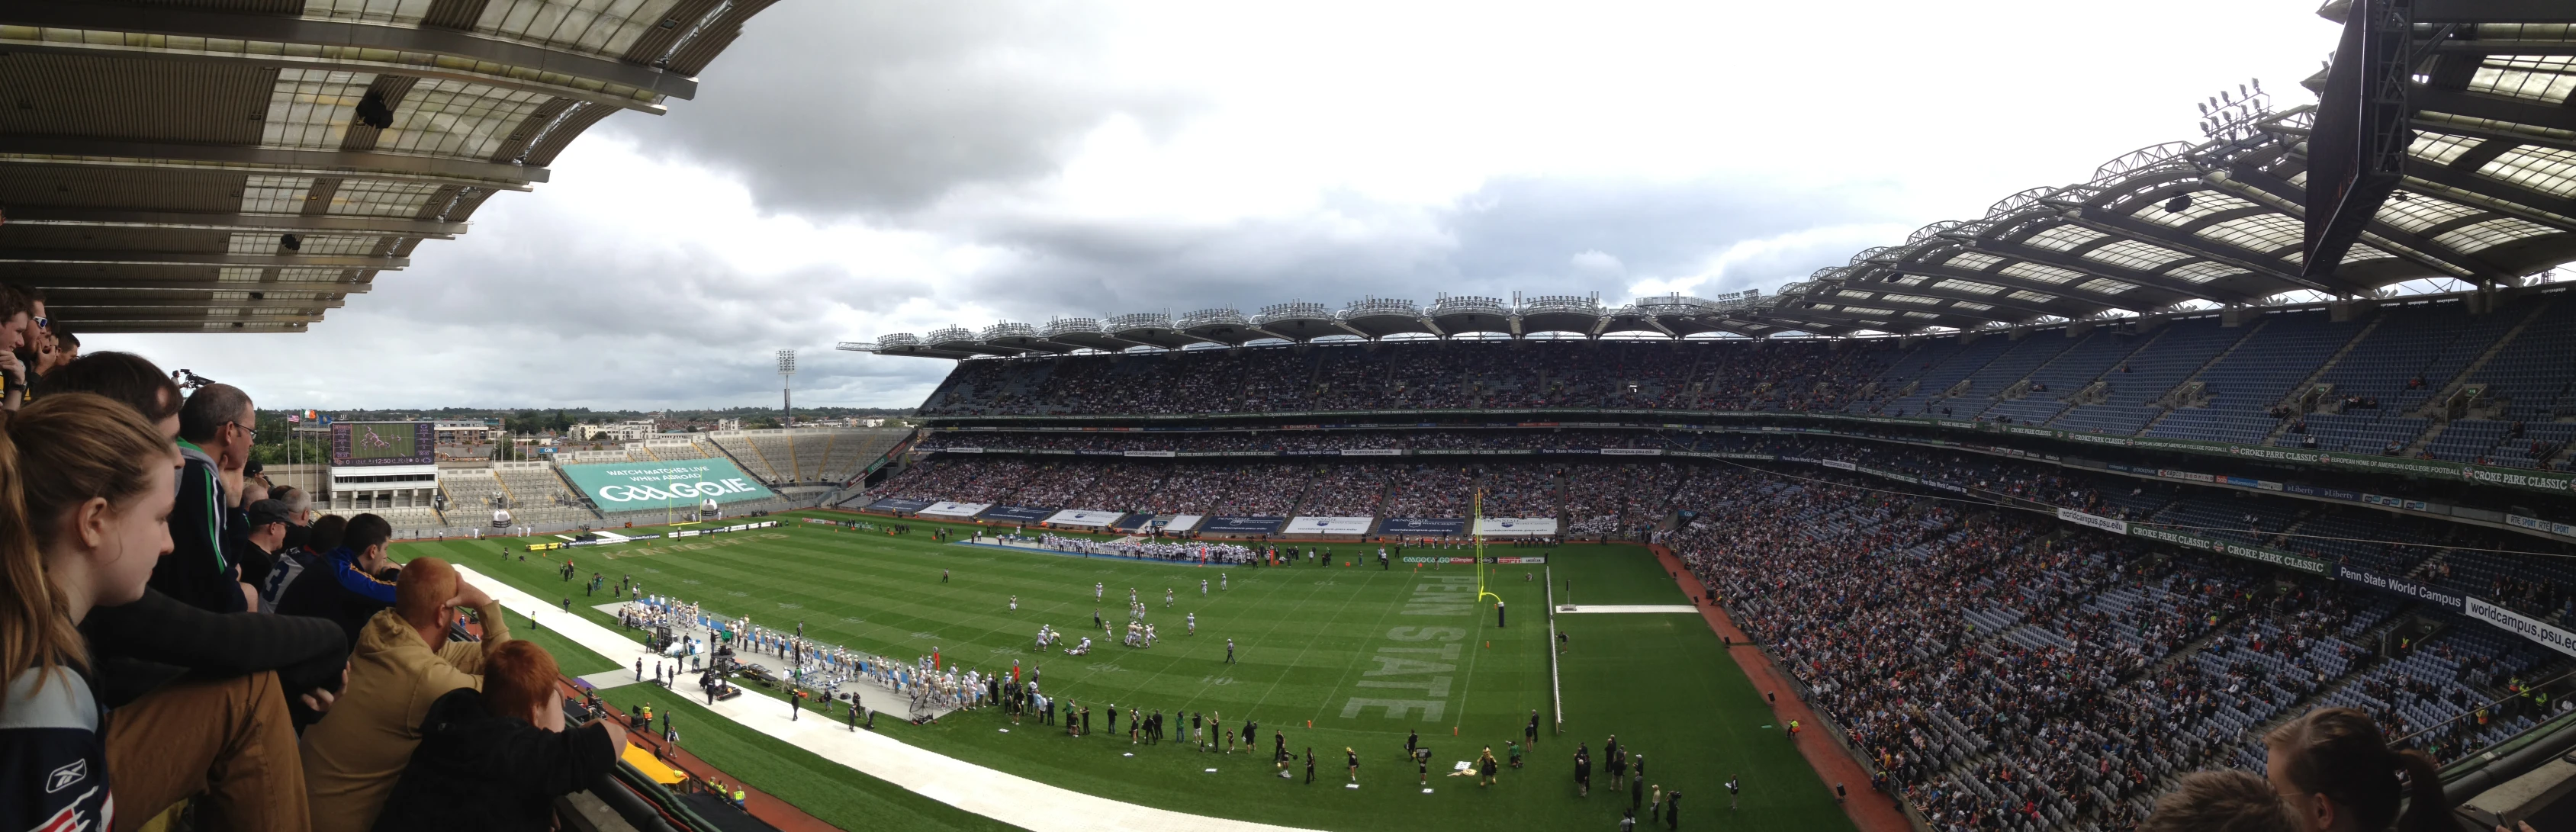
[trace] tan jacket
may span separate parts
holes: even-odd
[[[443,694],[461,687],[480,689],[486,649],[509,639],[502,609],[496,603],[479,609],[486,639],[480,643],[450,642],[433,653],[414,628],[390,609],[375,614],[361,631],[350,659],[348,685],[326,717],[303,732],[301,754],[313,828],[317,832],[365,832],[373,827],[378,814],[420,741],[419,727],[430,705]]]

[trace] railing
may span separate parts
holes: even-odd
[[[1039,330],[1028,324],[1003,321],[984,329],[981,337],[988,342],[1010,337],[1036,338]]]
[[[1175,329],[1174,322],[1170,315],[1163,313],[1132,313],[1114,316],[1108,320],[1108,328],[1113,332],[1147,329]]]
[[[1180,328],[1187,329],[1212,325],[1249,325],[1250,321],[1237,309],[1224,307],[1192,311],[1182,316],[1178,322]]]

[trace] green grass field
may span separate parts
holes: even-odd
[[[1545,595],[1540,567],[1494,566],[1487,585],[1510,606],[1510,627],[1496,628],[1490,602],[1476,603],[1471,566],[1379,570],[1370,549],[1368,566],[1231,568],[1223,591],[1213,568],[929,543],[925,522],[910,536],[841,532],[787,518],[771,532],[569,550],[583,579],[595,571],[775,628],[804,622],[809,636],[902,660],[938,649],[950,662],[1005,673],[1014,659],[1041,671],[1049,694],[1093,707],[1093,737],[1076,738],[1037,724],[1015,727],[995,711],[960,713],[924,727],[880,718],[880,731],[925,749],[1106,798],[1207,815],[1335,830],[1424,830],[1469,823],[1508,829],[1611,829],[1628,800],[1607,795],[1607,772],[1597,767],[1594,794],[1578,798],[1570,778],[1573,748],[1615,735],[1649,761],[1649,782],[1685,792],[1685,821],[1759,829],[1852,828],[1697,614],[1562,615],[1564,735],[1543,731],[1523,770],[1506,770],[1496,787],[1439,775],[1491,744],[1499,758],[1534,709],[1551,714]],[[723,722],[666,692],[621,687],[610,701],[647,697],[680,715],[692,747],[717,765],[844,828],[991,828],[985,822]],[[1548,552],[1559,595],[1584,604],[1685,604],[1685,598],[1641,547],[1571,546]],[[1181,740],[1136,747],[1106,729],[1110,706],[1219,714],[1233,731],[1248,717],[1260,723],[1259,753],[1199,754]],[[546,599],[571,596],[575,610],[614,624],[558,573],[563,551],[502,558],[503,540],[402,543],[397,559],[432,554],[467,564]],[[1091,656],[1034,653],[1030,643],[1042,622],[1080,639],[1093,611],[1122,624],[1127,587],[1136,587],[1164,641],[1141,651],[1097,635]],[[1266,755],[1273,731],[1284,731],[1293,752],[1315,749],[1317,781],[1278,778]],[[1434,749],[1430,795],[1402,752],[1408,730]],[[551,640],[568,673],[604,669],[605,660]],[[1728,814],[1722,782],[1737,775],[1747,788],[1742,810]],[[1345,789],[1344,746],[1361,754],[1360,789]],[[1224,664],[1224,639],[1237,642],[1238,664]],[[1183,615],[1197,613],[1199,635],[1184,635]],[[1360,545],[1333,546],[1355,564]],[[1106,599],[1094,602],[1093,583],[1107,584]],[[1177,604],[1163,607],[1164,588],[1176,590]]]

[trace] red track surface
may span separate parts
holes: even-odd
[[[1850,795],[1843,808],[1861,832],[1912,832],[1916,828],[1891,797],[1870,788],[1870,774],[1819,728],[1801,732],[1798,749],[1826,784],[1844,783]],[[1664,545],[1650,547],[1684,592],[1699,607],[1712,629],[1730,642],[1729,654],[1756,688],[1767,694],[1792,690],[1783,675],[1735,624],[1721,607],[1706,602],[1707,591],[1693,573]],[[1817,715],[1794,695],[1774,698],[1771,707],[1780,726],[1793,719],[1810,726],[1823,724]]]

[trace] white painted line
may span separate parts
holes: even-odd
[[[1701,610],[1691,605],[1569,605],[1559,605],[1557,611],[1563,613],[1697,613]]]
[[[819,715],[814,720],[779,719],[779,700],[748,695],[703,706],[713,713],[838,763],[971,813],[1036,832],[1304,832],[1298,828],[1195,815],[1110,800],[987,768],[911,746],[874,731],[849,732],[844,723]],[[643,645],[601,625],[561,611],[558,607],[457,563],[458,572],[516,615],[524,616],[611,661],[630,667],[637,658],[655,658]]]

